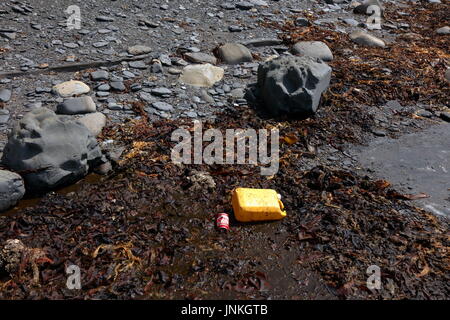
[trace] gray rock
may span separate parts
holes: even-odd
[[[148,103],[151,103],[155,101],[155,98],[150,94],[146,92],[140,92],[139,95],[140,99]]]
[[[119,111],[123,110],[123,106],[118,104],[114,102],[110,102],[109,104],[108,102],[108,109],[111,110],[115,111]]]
[[[190,62],[199,63],[206,63],[213,64],[213,65],[217,64],[217,58],[216,58],[213,56],[205,53],[197,52],[188,52],[190,53],[186,53],[185,56]]]
[[[105,162],[107,163],[102,164],[99,166],[93,169],[96,174],[102,175],[106,175],[113,170],[112,165],[110,161]]]
[[[353,12],[357,14],[363,14],[370,15],[374,13],[368,13],[367,11],[370,6],[374,5],[379,7],[380,9],[380,14],[382,15],[384,12],[384,8],[380,0],[365,0],[363,3],[354,8]]]
[[[152,107],[161,111],[172,111],[174,109],[173,106],[165,102],[154,102],[153,104],[152,102]]]
[[[148,67],[145,62],[141,61],[131,61],[133,62],[129,62],[129,66],[130,68],[139,69],[147,69]]]
[[[97,137],[101,132],[106,124],[106,116],[103,114],[99,112],[95,112],[95,113],[88,114],[84,116],[77,120],[80,122],[89,129],[93,136]]]
[[[17,122],[9,136],[3,153],[2,162],[5,166],[15,171],[28,172],[23,174],[27,191],[34,193],[41,193],[76,182],[87,174],[91,167],[95,167],[104,162],[104,158],[96,140],[84,125],[68,116],[58,116],[52,111],[46,108],[40,108],[27,113],[21,120]]]
[[[170,89],[162,87],[158,87],[151,90],[152,95],[161,96],[171,95],[172,93],[172,91]]]
[[[190,65],[185,67],[181,76],[179,80],[183,83],[194,86],[201,87],[210,87],[223,78],[224,74],[224,69],[214,66],[210,64],[204,64],[200,65]]]
[[[74,49],[79,47],[79,45],[75,43],[64,43],[64,46],[71,49]]]
[[[0,109],[0,125],[3,125],[7,123],[10,117],[10,112],[6,109]]]
[[[110,86],[113,90],[118,91],[125,91],[126,89],[126,88],[123,82],[121,81],[114,81],[110,83]]]
[[[242,1],[237,3],[236,2],[236,7],[242,10],[249,10],[253,8],[254,6],[255,5],[248,1]]]
[[[314,58],[318,58],[324,61],[329,61],[333,60],[333,55],[331,51],[328,46],[324,43],[319,41],[302,41],[297,43],[293,46],[292,51],[295,54],[305,56],[309,56]]]
[[[0,170],[0,212],[4,211],[10,208],[16,204],[25,194],[25,190],[24,183],[20,175],[9,171],[4,170]]]
[[[108,72],[103,70],[100,70],[98,71],[93,72],[89,75],[91,75],[91,79],[94,81],[108,80],[109,78],[109,74]]]
[[[245,45],[234,43],[227,43],[219,48],[218,52],[219,52],[220,57],[225,63],[234,65],[235,64],[239,64],[245,62],[250,62],[254,59],[249,49],[244,46]]]
[[[378,47],[382,48],[386,46],[385,45],[384,41],[374,36],[362,31],[357,31],[350,34],[350,39],[354,42],[361,45],[367,46]]]
[[[332,69],[325,63],[320,60],[306,56],[299,57],[291,56],[283,56],[261,64],[258,70],[258,85],[260,92],[260,97],[267,110],[273,115],[291,114],[302,116],[308,116],[316,112],[319,105],[322,93],[328,88],[331,78]]]
[[[295,20],[295,24],[296,26],[305,27],[310,25],[310,24],[309,20],[303,17],[300,17]]]
[[[56,113],[60,114],[71,115],[89,113],[96,111],[96,105],[92,98],[88,96],[82,96],[84,97],[79,97],[67,99],[58,105]]]
[[[98,89],[96,90],[101,91],[105,91],[105,92],[110,90],[112,88],[107,84],[102,84],[96,88]]]
[[[80,81],[71,80],[71,81],[64,82],[54,86],[53,91],[57,94],[62,97],[70,97],[88,93],[90,90],[89,86],[88,86],[84,83]]]
[[[149,53],[153,50],[151,48],[146,46],[140,45],[136,45],[128,48],[128,53],[132,54],[133,55],[140,55]]]
[[[95,48],[101,48],[105,47],[110,43],[106,41],[98,41],[100,42],[95,42],[91,45]]]
[[[228,28],[229,31],[232,32],[239,32],[243,31],[243,28],[240,26],[234,25],[230,25]]]
[[[436,33],[439,34],[446,35],[450,34],[450,28],[449,26],[445,26],[443,27],[442,27],[436,30]]]
[[[5,102],[5,103],[9,101],[11,97],[12,92],[10,91],[12,90],[6,89],[0,89],[0,102]]]
[[[230,93],[230,97],[231,96],[236,99],[240,99],[244,98],[245,94],[245,90],[242,88],[235,88],[237,89],[233,89]]]
[[[450,82],[450,68],[448,68],[445,73],[445,79]]]
[[[351,26],[358,26],[359,22],[356,20],[352,18],[346,18],[342,20],[347,24]]]

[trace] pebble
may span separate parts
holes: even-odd
[[[153,102],[152,105],[152,107],[161,111],[172,111],[174,109],[173,106],[165,102]]]
[[[183,83],[194,86],[203,87],[210,87],[223,78],[224,74],[224,69],[214,66],[210,64],[203,64],[199,65],[190,65],[185,67],[181,76],[179,80]]]
[[[254,6],[254,4],[248,1],[242,1],[237,3],[236,2],[236,7],[242,10],[249,10],[253,8]]]
[[[73,80],[65,82],[64,82],[54,86],[53,91],[57,94],[62,97],[70,97],[88,93],[90,90],[89,86],[82,82],[80,81]]]
[[[95,81],[108,80],[109,78],[109,74],[108,72],[103,70],[99,70],[99,71],[92,72],[90,75],[92,80]]]
[[[144,61],[131,61],[133,62],[129,62],[129,67],[137,69],[147,69],[148,67]]]
[[[206,63],[213,64],[213,65],[217,64],[217,58],[216,58],[213,56],[205,53],[197,52],[189,52],[191,53],[186,53],[185,56],[188,60],[194,63]]]
[[[101,91],[105,91],[105,92],[110,90],[111,89],[110,85],[106,84],[102,84],[96,88],[98,89],[96,90]]]
[[[67,99],[57,106],[56,113],[61,114],[71,115],[89,113],[96,111],[96,105],[92,98],[88,96],[82,96],[84,97],[79,97]]]
[[[0,125],[2,125],[7,124],[10,117],[10,112],[8,110],[4,109],[0,109]]]
[[[128,53],[134,55],[140,55],[149,53],[153,50],[150,47],[141,45],[136,45],[128,48]]]
[[[357,31],[350,34],[350,39],[354,42],[361,45],[367,46],[378,47],[382,48],[386,46],[385,45],[384,41],[374,36],[362,31]]]
[[[248,48],[241,44],[235,43],[227,43],[219,48],[218,52],[219,52],[220,57],[225,63],[234,65],[235,64],[239,64],[245,62],[252,62],[253,58],[252,54]]]
[[[437,34],[446,35],[450,34],[450,28],[449,26],[445,26],[443,27],[442,27],[436,30],[436,32]]]
[[[324,42],[318,41],[300,41],[293,46],[292,51],[295,54],[299,55],[308,56],[321,59],[327,62],[333,60],[333,55],[330,49]]]
[[[103,114],[99,112],[95,112],[84,116],[77,120],[87,127],[92,134],[92,135],[96,137],[99,135],[106,124],[106,116]]]
[[[11,98],[12,93],[11,90],[7,89],[0,89],[0,102],[8,102]]]
[[[121,81],[113,81],[115,82],[111,82],[110,85],[111,88],[116,91],[125,91],[126,89],[126,88],[123,82]]]
[[[158,96],[162,96],[171,95],[172,93],[171,89],[160,87],[158,88],[152,89],[151,92],[154,95]]]

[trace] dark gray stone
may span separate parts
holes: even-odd
[[[126,88],[123,82],[121,81],[113,81],[115,82],[111,82],[110,85],[111,88],[116,91],[125,91],[126,89]]]
[[[103,70],[99,70],[91,73],[91,79],[94,81],[108,80],[109,78],[109,74],[108,72]]]
[[[368,13],[367,10],[370,6],[374,5],[379,7],[380,9],[380,13],[382,16],[384,12],[384,8],[380,0],[365,0],[362,4],[356,7],[353,11],[354,13],[359,14],[363,14],[370,15],[374,13]]]
[[[52,111],[46,108],[39,108],[28,113],[19,121],[15,125],[9,137],[3,153],[2,162],[6,167],[18,172],[28,172],[23,174],[27,191],[34,193],[43,193],[53,189],[74,183],[85,176],[91,168],[104,163],[104,158],[96,140],[84,125],[68,116],[58,116]]]
[[[253,58],[252,54],[248,48],[241,44],[233,43],[227,43],[219,48],[219,53],[220,57],[225,63],[234,65],[235,64],[239,64],[245,62],[252,62]]]
[[[322,93],[328,88],[331,78],[332,69],[325,63],[320,60],[306,56],[301,57],[289,56],[283,56],[260,65],[258,72],[258,86],[260,90],[262,101],[268,111],[273,115],[291,114],[302,116],[308,116],[316,112],[319,105]]]
[[[163,102],[154,102],[153,104],[152,102],[152,107],[161,111],[171,111],[173,110],[173,106],[167,103]]]
[[[314,58],[318,58],[324,61],[329,61],[333,60],[333,55],[330,49],[324,42],[318,41],[300,41],[293,46],[292,51],[295,54],[305,56],[309,56]]]
[[[82,96],[84,97],[79,97],[67,99],[57,106],[57,113],[60,114],[70,115],[87,113],[96,112],[96,105],[92,98],[88,96]]]
[[[16,204],[25,194],[25,190],[24,183],[20,175],[9,171],[4,170],[0,170],[0,212],[4,211],[10,208]]]

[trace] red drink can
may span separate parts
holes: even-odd
[[[228,231],[229,229],[229,215],[225,213],[220,213],[216,215],[216,225],[219,230],[224,230]]]

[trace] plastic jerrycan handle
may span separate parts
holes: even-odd
[[[281,200],[281,195],[280,194],[276,194],[278,195],[278,202],[280,206],[280,209],[283,210],[284,210],[284,205],[282,201]]]

